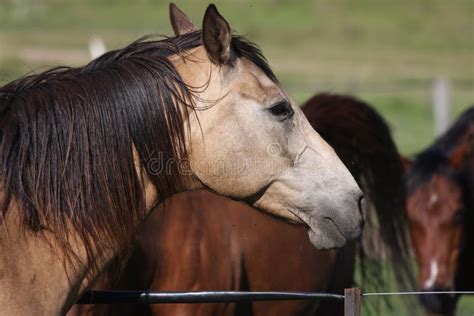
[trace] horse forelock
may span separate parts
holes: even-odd
[[[408,193],[410,194],[429,181],[434,174],[440,174],[452,181],[459,182],[459,177],[461,174],[457,171],[463,169],[461,165],[469,164],[472,160],[472,149],[459,150],[462,146],[471,148],[472,144],[465,144],[472,141],[468,134],[472,134],[474,127],[474,107],[470,107],[463,113],[450,129],[442,135],[429,147],[416,156],[412,164],[408,169],[407,176],[407,185]],[[459,156],[467,153],[470,159],[465,159]]]
[[[449,176],[448,156],[442,149],[437,146],[433,146],[417,155],[408,169],[406,177],[407,181],[407,193],[410,195],[430,180],[434,174],[440,174],[445,176]]]
[[[233,52],[237,58],[245,58],[249,60],[254,64],[271,80],[276,83],[278,83],[278,80],[273,72],[266,59],[257,45],[249,41],[245,37],[234,35],[232,39],[231,46]]]

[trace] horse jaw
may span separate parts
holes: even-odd
[[[339,159],[333,150],[310,126],[303,134],[304,136],[299,146],[298,154],[292,166],[279,175],[270,185],[265,192],[254,204],[257,207],[270,210],[274,214],[289,218],[296,217],[308,227],[308,234],[311,242],[317,249],[330,249],[343,247],[347,242],[356,238],[361,234],[364,220],[363,216],[365,205],[363,201],[362,193],[352,176]],[[301,130],[307,128],[305,120],[300,120]],[[286,216],[289,212],[293,216]]]

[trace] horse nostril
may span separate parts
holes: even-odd
[[[363,194],[359,197],[358,201],[358,205],[359,211],[362,216],[364,222],[365,214],[366,203],[365,198]]]
[[[359,227],[360,225],[360,230],[363,230],[365,224],[365,220],[363,218],[360,220]]]

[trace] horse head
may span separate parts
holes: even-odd
[[[361,207],[362,193],[352,176],[333,150],[311,126],[295,102],[284,92],[258,49],[240,37],[232,36],[228,23],[218,12],[214,5],[210,5],[205,12],[202,29],[202,45],[172,60],[181,76],[189,86],[195,87],[195,110],[188,118],[188,155],[191,181],[220,194],[244,201],[258,208],[293,222],[305,224],[309,229],[310,239],[316,247],[328,249],[343,246],[346,242],[359,236],[363,222]],[[182,36],[197,29],[181,11],[172,4],[170,12],[173,27],[177,35]]]
[[[407,174],[408,191],[407,208],[409,217],[411,237],[419,269],[418,285],[420,290],[428,292],[447,291],[453,291],[457,289],[457,275],[461,263],[460,259],[464,246],[466,223],[466,218],[468,211],[466,186],[463,180],[466,162],[472,154],[473,143],[472,139],[474,129],[470,128],[451,150],[447,150],[440,145],[432,147],[418,156],[413,163],[409,163]],[[421,302],[429,312],[451,315],[454,311],[458,295],[451,294],[426,294],[421,297]]]

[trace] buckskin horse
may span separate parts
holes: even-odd
[[[256,46],[243,38],[231,34],[229,25],[211,4],[204,15],[202,30],[160,40],[139,40],[122,49],[109,52],[82,67],[72,68],[62,67],[19,79],[0,88],[0,202],[1,213],[0,248],[0,313],[4,315],[56,315],[65,313],[108,262],[133,240],[137,228],[155,206],[170,196],[181,191],[203,188],[246,202],[258,208],[291,221],[305,224],[312,244],[322,249],[340,247],[360,235],[362,228],[362,192],[353,177],[332,149],[312,128],[301,111],[282,90],[269,66]],[[223,163],[226,168],[212,170]],[[186,230],[188,223],[184,222],[181,229]]]
[[[474,290],[474,274],[472,270],[474,263],[474,236],[472,229],[474,222],[474,106],[465,111],[447,132],[439,137],[434,143],[415,157],[407,172],[408,199],[407,203],[412,241],[414,247],[419,270],[418,285],[422,291],[451,291]],[[443,294],[426,294],[421,297],[421,302],[428,313],[447,315],[453,315],[459,295]]]
[[[318,251],[312,247],[302,226],[288,224],[256,212],[250,207],[207,192],[202,191],[182,194],[173,198],[169,204],[153,213],[141,232],[128,262],[117,278],[113,277],[120,268],[118,263],[101,276],[93,287],[105,289],[171,291],[208,290],[298,291],[323,291],[339,293],[354,284],[354,270],[357,250],[354,243],[336,251]],[[380,225],[371,228],[377,232],[388,231],[394,233],[383,237],[384,245],[392,255],[387,253],[400,280],[408,281],[410,277],[407,241],[403,169],[388,128],[383,119],[366,103],[347,96],[320,94],[311,99],[302,107],[310,122],[327,141],[331,144],[359,181],[373,207],[372,211]],[[327,301],[315,302],[303,301],[283,302],[255,302],[251,303],[126,305],[77,305],[70,315],[269,315],[343,315],[343,303]],[[380,270],[367,271],[367,277],[378,277]],[[374,248],[372,244],[358,244],[358,249]],[[179,224],[186,220],[189,224],[185,231]],[[380,278],[376,280],[381,288],[384,284]],[[176,247],[184,250],[176,253]],[[363,251],[358,254],[365,257]]]

